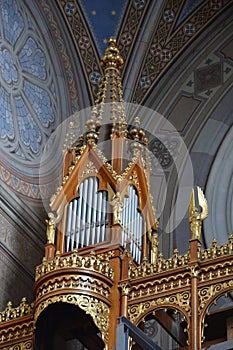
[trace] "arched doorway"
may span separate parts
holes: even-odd
[[[90,315],[87,314],[77,306],[59,302],[61,303],[56,303],[47,307],[44,312],[40,315],[36,324],[35,337],[35,350],[103,350],[105,345],[101,337],[100,332]]]

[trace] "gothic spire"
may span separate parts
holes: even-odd
[[[109,104],[108,109],[110,105],[110,112],[112,123],[112,137],[115,133],[120,136],[124,136],[127,127],[126,120],[121,79],[119,72],[123,64],[123,60],[116,45],[116,39],[110,37],[107,48],[101,62],[104,72],[99,85],[99,90],[97,94],[97,98],[95,102],[95,106],[92,113],[93,117],[95,116],[100,123],[102,122],[104,111],[105,113],[105,104]]]

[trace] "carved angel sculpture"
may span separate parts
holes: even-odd
[[[46,234],[47,238],[47,244],[54,244],[55,238],[55,219],[53,213],[50,213],[48,214],[49,220],[46,219],[47,226],[47,230]]]
[[[189,217],[190,227],[192,234],[192,239],[196,239],[200,240],[201,230],[202,226],[202,222],[208,215],[208,204],[203,192],[200,187],[197,187],[197,191],[198,203],[199,207],[203,210],[200,213],[195,205],[195,200],[194,189],[192,189],[190,201],[189,212]]]
[[[113,207],[113,224],[121,224],[122,218],[123,203],[121,196],[119,192],[117,192],[113,197],[111,203]]]

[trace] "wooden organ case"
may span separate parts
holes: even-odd
[[[158,250],[157,231],[158,225],[150,196],[149,181],[150,164],[147,152],[147,140],[137,117],[130,129],[126,123],[119,69],[123,63],[114,39],[110,39],[109,44],[102,61],[104,75],[100,83],[100,89],[92,117],[86,123],[86,133],[80,137],[64,155],[63,176],[62,185],[51,199],[51,211],[48,216],[47,225],[47,241],[44,260],[36,269],[34,291],[34,303],[28,305],[24,297],[20,306],[14,308],[9,301],[5,310],[0,313],[0,348],[6,350],[35,349],[39,350],[82,349],[114,349],[116,342],[116,329],[119,317],[123,315],[145,332],[154,321],[162,330],[163,338],[170,338],[163,349],[184,349],[197,350],[218,344],[226,344],[233,339],[233,235],[229,235],[229,241],[220,247],[214,239],[211,248],[201,249],[200,236],[202,222],[208,213],[208,206],[202,191],[198,187],[198,199],[201,212],[196,207],[193,191],[190,202],[190,226],[191,230],[189,251],[182,256],[175,248],[173,255],[167,260]],[[106,103],[110,103],[112,124],[110,133],[111,147],[111,159],[107,160],[103,152],[97,146],[101,131],[103,109]],[[123,157],[125,144],[129,145],[132,158],[126,165]],[[136,350],[139,346],[129,341],[129,347]]]

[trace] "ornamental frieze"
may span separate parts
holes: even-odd
[[[104,299],[109,304],[108,298],[110,293],[110,287],[105,283],[95,278],[91,277],[83,276],[70,275],[68,276],[60,276],[53,279],[50,279],[44,283],[37,289],[36,298],[37,301],[45,296],[45,297],[49,294],[56,292],[64,292],[68,290],[75,290],[75,293],[80,294],[95,294],[99,297]]]
[[[141,264],[138,266],[134,266],[134,265],[130,263],[129,270],[129,276],[131,279],[135,279],[148,276],[151,276],[157,273],[162,273],[162,272],[187,266],[190,258],[189,259],[189,254],[180,255],[177,249],[175,249],[172,257],[168,259],[164,259],[162,253],[159,253],[157,258],[156,263],[152,264],[145,261]]]
[[[15,308],[12,307],[12,303],[10,300],[7,304],[7,305],[6,309],[1,312],[0,313],[0,323],[7,322],[14,319],[30,315],[32,315],[33,308],[33,304],[28,304],[25,297],[23,297],[21,302],[19,306]]]
[[[37,281],[44,275],[53,271],[58,270],[69,268],[89,269],[91,271],[95,271],[111,279],[112,279],[113,275],[113,271],[110,265],[108,260],[104,261],[99,260],[96,256],[94,252],[90,253],[90,256],[84,257],[79,255],[77,250],[75,249],[71,255],[67,256],[61,256],[60,252],[57,252],[53,260],[47,261],[44,257],[42,264],[36,268],[36,276],[35,281]]]
[[[175,290],[179,289],[190,288],[191,281],[190,280],[189,276],[187,276],[187,272],[183,274],[178,274],[173,276],[173,275],[167,278],[162,278],[155,280],[154,279],[145,283],[140,283],[131,286],[131,290],[129,296],[129,300],[134,300],[140,298],[151,298],[159,293],[161,294],[163,293],[167,294],[173,292],[174,288]]]
[[[32,338],[33,336],[34,324],[33,322],[30,318],[28,321],[21,324],[18,324],[14,323],[7,326],[4,329],[0,330],[0,347],[2,343],[3,344],[8,343],[6,342],[11,341],[11,345],[14,341],[21,341],[25,338]],[[14,349],[14,348],[8,347],[2,349]],[[21,345],[26,343],[22,342]],[[22,349],[20,348],[15,348],[16,349]]]
[[[2,348],[2,350],[32,350],[33,348],[33,344],[32,340],[26,340],[28,341],[18,343],[12,346],[12,345]]]
[[[219,279],[219,280],[223,278],[226,280],[226,279],[231,278],[230,276],[232,275],[233,271],[233,261],[231,261],[227,260],[227,261],[220,263],[216,264],[212,264],[209,266],[205,268],[202,268],[199,274],[200,278],[200,283],[205,283],[210,281],[215,280],[215,281]]]

